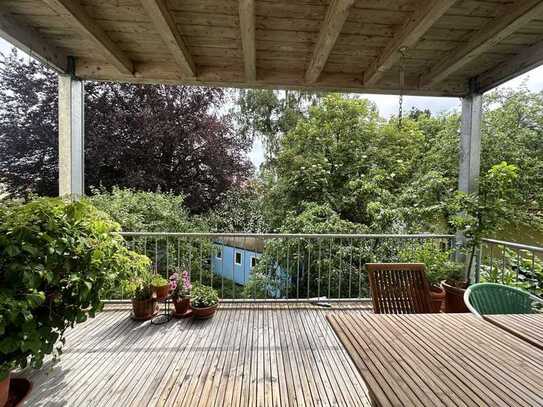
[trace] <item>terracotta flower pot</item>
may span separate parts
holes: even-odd
[[[9,393],[8,400],[6,406],[15,407],[22,406],[23,402],[30,393],[32,388],[32,383],[28,379],[24,378],[12,378],[9,385]]]
[[[192,314],[194,318],[198,319],[202,319],[211,318],[214,314],[217,308],[217,305],[215,305],[210,307],[200,308],[192,307]]]
[[[445,290],[443,288],[435,286],[431,286],[430,289],[430,297],[431,307],[432,313],[438,313],[442,310],[443,302],[446,296]]]
[[[9,395],[10,378],[10,374],[8,374],[8,375],[4,380],[0,381],[0,406],[4,406],[7,403]]]
[[[133,299],[132,302],[133,309],[134,319],[141,320],[145,320],[149,319],[154,316],[156,310],[155,303],[155,299],[139,300]]]
[[[464,302],[464,294],[467,288],[467,284],[463,282],[452,282],[447,280],[442,282],[441,285],[445,292],[445,313],[465,313],[469,312],[469,311]]]
[[[172,300],[175,308],[175,316],[181,318],[186,317],[191,315],[192,314],[188,311],[191,311],[190,300],[190,298],[176,298]]]
[[[152,289],[157,299],[161,300],[167,297],[169,293],[169,284],[165,284],[167,285],[159,286],[152,286]]]

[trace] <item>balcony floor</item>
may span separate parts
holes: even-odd
[[[245,405],[346,405],[353,406],[370,405],[366,387],[360,375],[325,318],[327,312],[363,312],[369,309],[361,305],[335,305],[331,310],[300,303],[277,304],[263,303],[222,303],[214,318],[204,321],[174,320],[159,326],[131,321],[128,310],[118,306],[111,308],[68,332],[65,350],[60,362],[26,374],[35,385],[26,405],[58,406],[62,405],[123,406],[174,405],[181,406],[214,405],[218,406]]]

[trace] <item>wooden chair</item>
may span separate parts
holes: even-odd
[[[429,283],[427,279],[424,264],[416,263],[405,264],[399,263],[369,263],[365,265],[368,273],[374,311],[377,315],[382,313],[395,314],[431,313],[430,298],[430,290]]]

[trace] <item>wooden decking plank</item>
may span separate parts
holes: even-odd
[[[255,405],[291,406],[316,405],[363,405],[359,392],[363,386],[362,380],[343,348],[329,349],[326,344],[330,341],[338,341],[324,317],[329,311],[321,311],[308,304],[248,303],[222,305],[213,319],[203,323],[186,320],[173,320],[162,326],[150,326],[148,322],[141,323],[129,320],[129,306],[121,310],[103,312],[71,331],[65,355],[52,371],[38,370],[31,372],[35,387],[29,399],[29,405],[44,405],[59,404],[105,406],[208,405],[248,405],[248,396]],[[340,304],[338,312],[349,309]],[[355,390],[352,385],[359,381],[361,385]]]
[[[62,356],[63,366],[68,366],[70,362],[77,363],[81,358],[77,358],[78,353],[75,351],[82,337],[88,338],[88,334],[94,331],[96,328],[96,324],[89,324],[89,321],[87,321],[81,325],[77,325],[73,328],[68,330],[73,334],[66,336],[66,344]],[[49,357],[44,364],[42,370],[31,370],[27,372],[25,376],[31,379],[38,376],[43,379],[47,379],[41,373],[41,371],[46,368],[54,368],[54,363]],[[118,318],[114,316],[104,320],[100,320],[103,329],[106,329],[118,323]],[[87,345],[91,347],[102,340],[97,336],[94,341],[90,340]],[[74,335],[73,332],[79,331],[80,328],[87,335]],[[121,334],[120,330],[116,330],[116,334]]]
[[[174,325],[177,331],[183,332],[178,335],[174,335],[178,340],[174,341],[175,349],[169,352],[165,352],[161,360],[156,363],[160,366],[159,371],[150,376],[150,380],[147,380],[146,383],[139,392],[134,395],[133,404],[141,406],[145,406],[153,404],[153,398],[163,383],[165,383],[172,374],[176,367],[177,359],[181,362],[186,354],[186,344],[190,343],[191,331],[193,319],[185,319],[176,322]]]
[[[160,405],[164,403],[168,396],[172,392],[183,366],[187,365],[186,360],[191,356],[193,345],[198,342],[199,337],[194,333],[194,321],[191,319],[187,326],[187,330],[191,330],[187,340],[175,354],[174,361],[169,367],[164,376],[164,380],[162,380],[154,391],[148,404],[149,405]]]
[[[221,323],[216,325],[216,334],[210,334],[211,340],[208,345],[201,347],[206,351],[201,353],[200,352],[200,357],[196,359],[198,363],[197,363],[188,383],[188,387],[180,388],[178,393],[179,395],[182,391],[183,397],[176,397],[173,405],[192,405],[194,398],[198,398],[201,389],[214,360],[216,350],[220,348],[226,336],[227,328],[231,318],[231,312],[226,311],[217,316],[217,320]],[[205,321],[205,320],[201,323],[207,323],[214,320],[213,319]]]
[[[222,320],[219,315],[220,309],[217,312],[217,316],[210,320],[193,322],[193,340],[190,346],[187,347],[188,352],[184,362],[179,368],[173,377],[169,378],[167,386],[162,391],[159,397],[157,405],[175,405],[178,394],[183,390],[183,393],[186,388],[185,386],[189,384],[193,377],[195,366],[198,362],[197,360],[204,349],[208,346],[213,336],[217,330],[217,326],[221,324]]]
[[[248,323],[247,316],[248,313],[242,308],[237,310],[237,318],[239,323],[234,333],[234,345],[227,355],[224,362],[218,383],[214,386],[209,398],[212,403],[209,405],[220,406],[227,404],[231,406],[231,393],[229,393],[229,398],[227,399],[229,384],[232,384],[233,378],[233,374],[238,363],[245,336]]]
[[[325,363],[321,354],[318,350],[318,346],[316,342],[316,328],[308,323],[307,315],[309,311],[309,309],[297,312],[294,315],[296,326],[300,327],[299,332],[303,342],[304,348],[307,352],[311,365],[314,366],[314,372],[315,382],[321,385],[321,390],[324,395],[326,402],[331,405],[339,404],[343,398],[340,394],[339,400],[333,388],[338,385],[335,380],[330,380],[327,373],[329,370],[329,365]],[[313,329],[307,329],[311,327]]]
[[[297,373],[300,379],[301,387],[300,389],[306,405],[318,405],[323,403],[315,387],[311,376],[311,372],[305,357],[303,350],[298,341],[296,332],[293,327],[292,314],[298,311],[296,304],[287,304],[286,306],[288,310],[285,314],[283,320],[285,332],[288,335],[290,343],[290,348],[294,356],[295,362],[292,366]]]
[[[213,396],[213,389],[217,389],[223,379],[222,374],[227,356],[232,353],[235,345],[236,335],[240,328],[239,311],[236,309],[223,310],[223,313],[228,313],[228,320],[225,326],[224,332],[221,334],[222,340],[218,345],[211,356],[211,365],[207,371],[204,370],[200,376],[202,380],[195,391],[197,398],[193,398],[190,405],[200,405],[204,406],[213,404],[209,401]]]
[[[279,340],[280,344],[280,362],[283,367],[284,375],[284,380],[286,383],[287,392],[282,395],[288,397],[287,401],[289,406],[301,405],[306,405],[301,391],[301,384],[298,375],[293,373],[293,368],[292,364],[293,358],[293,353],[289,346],[289,339],[285,334],[283,326],[283,321],[286,310],[280,308],[275,313],[275,318],[276,336]]]
[[[133,329],[134,335],[121,343],[115,348],[116,355],[105,363],[101,364],[97,372],[104,372],[99,382],[93,381],[88,384],[98,388],[107,388],[107,392],[92,394],[88,400],[92,403],[107,406],[112,406],[112,400],[118,395],[123,395],[123,389],[130,389],[130,381],[133,377],[133,373],[136,369],[139,363],[145,364],[153,352],[145,352],[145,349],[155,344],[156,327],[147,322],[145,325],[139,325],[138,329]],[[136,357],[132,357],[133,353],[137,352],[139,349],[142,353]]]
[[[272,358],[274,358],[275,374],[277,379],[275,392],[278,396],[278,401],[274,404],[282,407],[289,405],[289,400],[292,396],[294,400],[293,393],[292,382],[289,383],[287,377],[281,353],[282,353],[281,335],[278,333],[279,328],[277,320],[277,316],[280,310],[270,309],[270,317],[271,325],[270,334],[272,337]]]
[[[103,370],[104,366],[112,365],[123,356],[117,349],[124,344],[130,343],[131,338],[137,337],[142,332],[135,332],[132,330],[133,326],[132,321],[127,321],[127,323],[119,325],[127,327],[119,331],[105,347],[101,349],[97,356],[93,356],[93,352],[96,348],[103,345],[98,341],[93,349],[86,356],[88,357],[80,359],[70,368],[77,372],[72,379],[75,386],[71,386],[68,399],[65,401],[71,401],[76,402],[82,395],[86,393],[86,389],[95,385],[96,380],[103,383],[107,383],[107,379],[104,379],[104,373],[108,372]],[[95,398],[103,388],[98,387],[98,390],[91,395]],[[111,338],[104,338],[108,341]]]
[[[343,399],[347,405],[369,405],[369,401],[364,396],[363,380],[341,345],[330,326],[325,319],[325,312],[321,310],[309,310],[307,313],[308,319],[306,327],[313,327],[313,331],[320,339],[316,346],[317,351],[322,352],[322,358],[326,366],[326,371],[332,384],[336,398]],[[354,389],[354,392],[342,392],[337,389],[347,388]],[[342,360],[340,355],[342,353],[347,357]],[[334,374],[334,372],[342,372],[339,374]]]
[[[131,381],[130,384],[133,390],[128,389],[120,394],[119,401],[112,404],[113,406],[125,403],[128,405],[137,404],[144,405],[150,399],[155,388],[162,381],[164,376],[173,362],[172,353],[176,352],[188,338],[189,330],[183,329],[189,325],[190,321],[184,320],[176,324],[167,324],[158,326],[157,334],[161,339],[155,344],[159,346],[156,353],[152,350],[148,359],[148,363],[144,364],[140,361],[136,366],[137,370],[151,372],[153,374],[143,375],[138,379]],[[156,347],[154,342],[152,347]],[[128,397],[124,396],[129,393]]]

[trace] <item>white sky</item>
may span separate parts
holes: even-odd
[[[404,112],[409,112],[413,106],[421,109],[428,109],[435,114],[460,108],[460,98],[432,97],[404,96]],[[514,88],[519,86],[524,82],[528,88],[533,91],[543,91],[543,66],[539,67],[504,84],[500,87],[510,87]],[[376,95],[364,94],[362,96],[376,103],[381,115],[386,118],[397,114],[398,108],[398,96],[388,95]],[[251,160],[255,165],[258,168],[263,159],[263,150],[261,142],[256,140],[253,148],[249,155]],[[0,38],[0,52],[5,53],[10,50],[11,44]]]

